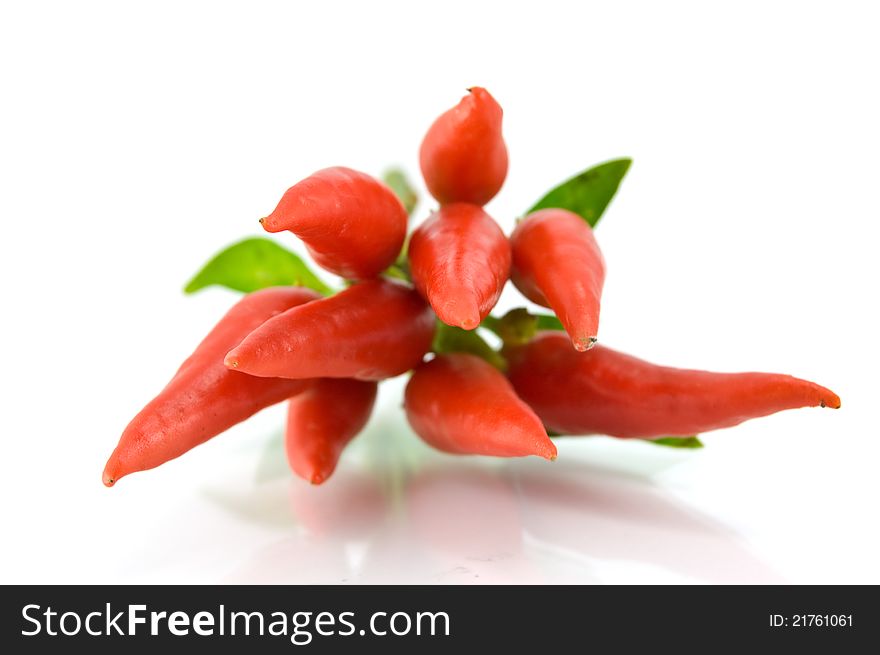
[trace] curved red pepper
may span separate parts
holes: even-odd
[[[769,415],[782,410],[811,406],[840,407],[840,399],[831,391],[814,383],[785,375],[762,373],[718,373],[661,367],[598,345],[587,353],[573,352],[564,334],[544,331],[528,344],[509,352],[509,377],[518,394],[532,407],[548,428],[561,434],[602,434],[624,438],[655,438],[693,435],[736,425],[749,419]]]
[[[182,365],[168,384],[127,426],[106,465],[103,475],[104,484],[110,486],[127,474],[156,467],[182,454],[240,422],[262,409],[297,394],[307,386],[308,381],[257,378],[227,369],[223,364],[224,354],[245,336],[268,319],[292,307],[313,301],[319,295],[309,289],[291,287],[277,287],[254,292],[241,299],[218,323]]]
[[[437,449],[454,454],[474,454],[507,457],[535,455],[548,459],[556,458],[556,447],[548,437],[539,418],[516,394],[504,375],[485,361],[473,355],[462,353],[452,353],[437,356],[431,361],[418,367],[407,385],[405,393],[405,409],[410,425],[421,438]]]
[[[260,221],[266,231],[273,233],[288,230],[303,240],[316,262],[328,271],[349,279],[365,279],[375,277],[393,263],[401,250],[407,230],[407,211],[389,187],[368,175],[345,167],[334,167],[318,171],[287,190],[275,210]]]
[[[498,193],[506,177],[508,166],[508,154],[502,135],[502,109],[487,90],[474,86],[458,105],[444,113],[432,124],[423,140],[420,150],[420,166],[429,191],[442,204],[465,202],[482,206]]]
[[[511,278],[517,288],[531,301],[554,310],[570,337],[575,349],[582,351],[589,349],[597,341],[601,296],[605,275],[605,263],[590,226],[578,215],[564,209],[544,209],[529,215],[519,223],[511,236],[512,257]]]
[[[329,478],[335,469],[340,456],[346,445],[363,429],[371,414],[377,394],[377,383],[350,379],[323,378],[312,381],[306,390],[289,400],[285,440],[287,458],[291,469],[294,473],[313,484],[320,484]]]
[[[509,242],[495,221],[478,206],[462,203],[456,203],[442,207],[412,233],[408,251],[413,284],[429,302],[441,320],[448,324],[469,330],[477,327],[495,305],[509,276],[511,257]]]
[[[353,285],[331,297],[323,298],[275,317],[257,328],[228,353],[225,359],[226,366],[255,376],[303,379],[319,377],[349,378],[377,380],[399,375],[417,366],[431,346],[435,325],[434,313],[413,288],[385,280],[370,280]]]

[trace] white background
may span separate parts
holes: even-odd
[[[447,1],[443,3],[43,3],[3,3],[0,13],[0,279],[2,283],[2,582],[880,582],[877,471],[880,460],[877,293],[880,156],[877,15],[870,2],[646,3],[493,3]],[[486,85],[502,104],[512,166],[504,190],[487,208],[505,228],[549,187],[589,165],[617,156],[633,156],[634,166],[596,233],[609,263],[600,337],[605,343],[659,363],[719,370],[764,370],[790,373],[826,384],[842,396],[843,409],[792,411],[706,436],[702,452],[672,452],[651,445],[585,437],[561,442],[559,461],[488,461],[435,454],[409,433],[399,408],[402,379],[384,385],[380,409],[327,485],[316,489],[288,475],[280,442],[281,406],[159,469],[132,476],[109,491],[100,485],[103,465],[125,424],[161,386],[236,296],[216,288],[185,298],[181,286],[215,250],[251,233],[289,185],[318,168],[339,163],[378,174],[391,163],[417,174],[417,146],[429,123],[473,85]]]

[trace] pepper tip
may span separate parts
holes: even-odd
[[[121,476],[116,475],[110,472],[110,463],[109,461],[103,472],[102,477],[102,481],[104,485],[109,488],[114,486],[115,484]]]
[[[542,440],[537,449],[535,454],[549,461],[555,461],[558,456],[558,451],[555,443],[552,442],[549,437],[545,437],[546,440]]]
[[[837,395],[833,394],[826,399],[820,399],[820,406],[824,408],[836,409],[840,409],[841,405],[841,400]]]
[[[268,215],[260,218],[259,221],[260,224],[265,231],[271,233],[275,233],[281,231],[278,227],[277,222],[272,220],[272,215]]]
[[[431,303],[439,318],[445,323],[466,330],[473,330],[477,328],[482,320],[477,302],[472,298],[466,295],[462,295],[453,299],[440,304]]]
[[[577,339],[572,339],[573,347],[579,352],[585,352],[590,349],[594,347],[598,340],[597,336],[589,336],[587,337],[580,337]]]

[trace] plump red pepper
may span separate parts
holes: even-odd
[[[508,457],[535,455],[548,459],[555,459],[557,453],[555,445],[548,437],[539,418],[516,394],[504,375],[485,361],[473,355],[462,353],[452,353],[438,356],[416,369],[406,388],[405,395],[405,410],[410,424],[416,433],[429,444],[442,451],[455,454],[472,454]]]
[[[605,275],[605,263],[590,226],[580,217],[569,211],[561,209],[544,209],[529,215],[519,223],[511,236],[512,257],[511,278],[517,288],[531,301],[554,310],[570,337],[575,349],[582,351],[589,349],[597,340],[601,296]]]
[[[285,440],[287,458],[291,469],[294,473],[313,484],[320,484],[329,478],[335,469],[343,449],[363,428],[369,419],[377,394],[377,382],[344,379],[322,378],[311,382],[306,390],[289,400]]]
[[[127,474],[156,467],[182,454],[251,416],[258,411],[301,392],[309,383],[301,380],[271,379],[259,378],[228,370],[223,364],[224,355],[244,337],[268,319],[291,308],[314,300],[319,295],[308,289],[289,287],[275,287],[251,293],[238,302],[219,322],[181,366],[167,386],[127,426],[106,465],[103,475],[104,484],[110,486]]]
[[[260,221],[266,230],[273,233],[288,230],[301,238],[317,263],[328,271],[349,279],[367,279],[378,275],[394,262],[402,247],[407,229],[407,212],[400,201],[388,186],[368,175],[345,167],[334,167],[318,171],[287,190],[275,210]]]
[[[412,278],[416,287],[429,302],[441,320],[448,324],[469,330],[477,327],[495,305],[509,276],[511,257],[509,242],[495,221],[478,206],[462,203],[445,205],[414,231],[410,240],[408,253]]]
[[[442,204],[465,202],[482,206],[497,194],[504,182],[508,167],[508,152],[502,136],[502,109],[487,90],[474,86],[457,105],[440,116],[429,129],[421,145],[420,154],[421,169],[429,191]]]
[[[349,378],[377,380],[399,375],[417,366],[431,346],[435,325],[434,314],[417,292],[408,286],[385,280],[369,280],[354,285],[330,297],[320,299],[279,315],[261,325],[229,352],[225,359],[226,366],[256,376],[302,379],[320,377]]]
[[[510,380],[517,392],[537,413],[549,429],[561,434],[601,434],[624,438],[656,438],[672,436],[688,436],[733,426],[749,419],[769,415],[782,410],[810,406],[840,408],[840,399],[831,391],[814,383],[785,375],[762,373],[717,373],[661,367],[598,345],[586,354],[571,350],[565,335],[558,332],[543,332],[528,344],[512,350],[508,355]]]

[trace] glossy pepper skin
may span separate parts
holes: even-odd
[[[586,354],[572,351],[565,336],[559,332],[543,332],[529,343],[508,353],[509,377],[518,394],[531,406],[549,429],[561,434],[601,434],[624,438],[658,438],[672,436],[688,436],[737,425],[749,419],[769,415],[783,410],[811,406],[840,407],[840,399],[831,391],[814,383],[785,375],[762,373],[718,373],[661,367],[598,345]]]
[[[256,376],[300,379],[324,377],[378,380],[399,375],[417,366],[431,346],[435,325],[434,313],[415,290],[405,285],[385,280],[369,280],[351,286],[331,297],[323,298],[283,313],[262,324],[226,355],[225,362],[227,367]]]
[[[400,201],[389,187],[369,175],[344,167],[333,167],[318,171],[287,190],[274,211],[260,221],[266,231],[273,233],[288,230],[302,239],[316,262],[328,271],[349,279],[368,279],[376,276],[393,263],[402,248],[407,228],[407,212]]]
[[[576,350],[585,351],[597,341],[601,297],[605,276],[605,263],[590,226],[578,215],[564,209],[544,209],[529,215],[518,224],[511,236],[512,259],[511,278],[517,288],[531,301],[554,310],[569,335]]]
[[[376,398],[378,384],[374,382],[345,379],[321,378],[311,382],[306,390],[289,400],[285,439],[287,459],[291,469],[295,474],[314,484],[320,484],[329,478],[335,469],[343,449],[363,428],[370,417]]]
[[[444,113],[432,124],[423,140],[420,150],[420,166],[429,191],[442,204],[465,202],[482,206],[494,197],[503,185],[508,169],[508,152],[502,136],[502,109],[487,90],[474,86],[458,105]]]
[[[168,384],[127,426],[106,465],[103,475],[104,485],[111,486],[125,475],[155,467],[181,455],[266,407],[273,405],[302,391],[309,382],[298,380],[257,378],[227,369],[223,364],[224,354],[245,336],[268,319],[293,307],[313,301],[319,295],[308,289],[292,287],[275,287],[254,292],[241,299],[218,323],[182,365]]]
[[[406,388],[405,395],[405,411],[410,424],[416,433],[431,446],[448,453],[487,455],[501,457],[514,457],[534,455],[548,459],[556,459],[556,447],[548,437],[539,418],[517,395],[502,373],[479,357],[463,353],[452,353],[438,356],[416,369]]]
[[[447,324],[470,330],[476,328],[496,304],[509,275],[511,259],[510,245],[497,223],[478,206],[464,203],[445,205],[414,231],[410,240],[408,253],[413,284],[429,302],[439,318]]]

